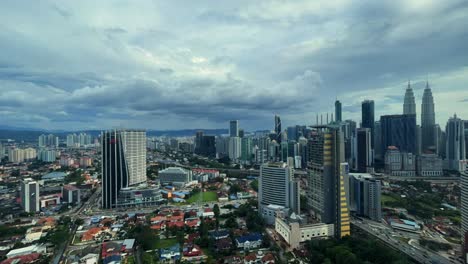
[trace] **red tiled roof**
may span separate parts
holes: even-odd
[[[23,264],[30,263],[38,259],[41,255],[42,254],[36,253],[30,253],[32,254],[22,255],[24,256],[19,256],[7,259],[1,262],[0,263],[1,264],[10,264],[14,262],[15,260],[19,260],[20,261],[16,263],[19,264]]]

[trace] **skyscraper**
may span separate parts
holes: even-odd
[[[349,180],[350,198],[350,202],[349,200],[351,210],[356,212],[356,214],[368,217],[373,220],[380,222],[382,217],[381,202],[381,181],[374,179],[371,175],[367,174],[362,175],[355,173],[350,175]]]
[[[436,144],[435,131],[434,127],[435,125],[435,115],[434,102],[431,90],[427,81],[426,86],[423,94],[421,110],[421,150],[423,153],[431,149],[435,149]]]
[[[356,130],[356,156],[357,172],[372,172],[373,160],[371,148],[371,134],[369,128],[361,128]]]
[[[101,133],[102,159],[102,207],[107,209],[116,207],[120,190],[146,181],[146,132],[142,130],[114,130]]]
[[[296,213],[300,213],[300,201],[299,182],[294,180],[294,169],[286,164],[284,163],[269,163],[267,164],[263,164],[260,168],[259,187],[258,196],[259,208],[262,215],[269,222],[274,222],[274,218],[269,217],[275,213],[270,211],[271,206],[288,208]]]
[[[373,150],[374,148],[374,126],[375,122],[374,111],[374,101],[372,100],[366,100],[362,102],[362,122],[361,127],[364,128],[369,128],[371,131],[371,146]]]
[[[403,110],[403,114],[407,115],[408,114],[412,114],[416,115],[416,110],[415,99],[414,94],[409,81],[408,80],[408,85],[405,94],[404,99]]]
[[[343,137],[338,127],[328,126],[317,126],[315,131],[313,131],[309,143],[309,156],[310,160],[307,196],[309,206],[316,217],[326,224],[334,224],[335,228],[335,236],[342,237],[350,234],[350,227],[349,208],[346,195],[348,190],[344,179],[348,177],[349,169],[348,164],[342,162],[344,159],[344,150]]]
[[[40,202],[39,183],[35,181],[31,178],[26,178],[21,181],[21,188],[20,192],[21,198],[21,204],[25,212],[39,212],[40,210]]]
[[[381,131],[382,149],[385,153],[389,146],[394,146],[398,148],[401,152],[405,152],[415,154],[416,152],[416,115],[387,115],[385,116],[381,116],[380,122],[381,126]]]
[[[230,123],[230,137],[239,137],[239,121],[237,120],[231,120]]]
[[[458,119],[455,113],[454,117],[450,118],[447,123],[446,128],[446,168],[450,170],[454,170],[461,171],[460,165],[460,161],[465,159],[466,155],[464,131],[464,121],[459,118]]]
[[[337,122],[341,122],[342,120],[342,105],[340,101],[338,100],[336,100],[335,103],[335,118]]]
[[[276,140],[279,145],[281,142],[281,136],[282,132],[281,127],[281,120],[279,116],[277,115],[275,115],[275,128]]]

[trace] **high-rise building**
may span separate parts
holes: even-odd
[[[370,174],[366,174],[352,173],[349,178],[349,185],[350,209],[359,215],[363,216],[368,217],[373,220],[380,222],[382,218],[381,201],[381,181],[374,179]]]
[[[442,176],[443,174],[443,162],[441,158],[436,154],[432,153],[423,153],[417,157],[417,175],[420,176],[424,177],[437,176]]]
[[[239,121],[237,120],[231,120],[230,123],[230,137],[239,137]]]
[[[423,94],[421,112],[421,151],[424,153],[429,150],[433,152],[433,150],[437,144],[436,140],[434,127],[435,125],[435,111],[434,102],[431,90],[427,81],[426,86]]]
[[[248,137],[245,137],[241,138],[241,160],[246,161],[250,161],[252,158],[252,138]]]
[[[338,100],[336,100],[335,103],[335,118],[337,122],[341,122],[342,120],[342,103]]]
[[[216,140],[215,144],[216,148],[216,153],[219,158],[223,157],[228,156],[229,142],[229,138],[227,137],[223,137],[219,136],[215,138],[217,139]]]
[[[60,154],[61,153],[53,149],[40,149],[37,156],[40,161],[47,162],[55,162],[57,158]]]
[[[465,149],[466,153],[465,158],[466,159],[468,160],[468,120],[464,120],[464,125],[465,131],[464,129],[465,145]],[[444,140],[445,138],[445,133],[443,136]],[[444,145],[445,147],[445,144]]]
[[[374,144],[373,159],[376,160],[382,161],[383,159],[382,140],[381,125],[380,120],[378,121],[376,121],[374,125]]]
[[[297,214],[300,213],[300,197],[299,182],[294,179],[294,169],[286,164],[284,163],[267,163],[269,164],[264,164],[260,167],[259,188],[258,195],[259,209],[261,214],[269,224],[274,223],[275,213],[276,212],[270,208],[278,209],[276,208],[281,207],[284,209],[289,209]]]
[[[40,210],[40,200],[39,183],[35,181],[31,178],[26,178],[21,181],[20,191],[22,208],[27,212],[39,212]]]
[[[315,131],[312,131],[311,138],[309,142],[309,158],[310,158],[307,196],[309,207],[312,211],[315,217],[327,224],[334,224],[336,237],[342,237],[350,234],[350,227],[349,208],[347,198],[348,187],[344,179],[348,177],[349,167],[347,163],[343,163],[344,157],[344,150],[343,137],[338,127],[330,126],[317,126]]]
[[[397,147],[393,146],[389,146],[385,154],[385,170],[387,174],[394,176],[402,176],[411,177],[416,176],[416,157],[414,154],[406,152],[400,152]]]
[[[414,94],[409,81],[408,80],[408,85],[405,94],[404,99],[403,110],[403,114],[406,115],[410,115],[408,114],[415,115],[416,115],[416,107]]]
[[[102,159],[102,207],[107,209],[116,207],[119,193],[121,189],[147,181],[146,180],[146,132],[142,130],[114,130],[101,133]]]
[[[62,200],[67,203],[70,204],[79,204],[81,200],[81,192],[79,188],[78,188],[74,185],[64,185],[62,188]]]
[[[359,128],[356,132],[356,168],[358,172],[373,172],[373,160],[371,148],[371,132],[369,128]]]
[[[48,146],[47,145],[47,136],[45,134],[41,134],[38,139],[38,145],[40,148]]]
[[[245,130],[243,129],[239,129],[239,137],[242,138],[245,136]]]
[[[450,118],[447,123],[446,128],[446,169],[460,171],[464,170],[459,162],[466,159],[466,155],[465,135],[464,134],[465,130],[464,125],[464,121],[458,118],[455,113],[454,117]]]
[[[229,149],[228,147],[229,153],[229,158],[233,161],[237,161],[241,156],[242,147],[242,143],[241,138],[237,137],[230,137],[229,140]]]
[[[387,115],[385,116],[381,116],[381,130],[382,150],[386,151],[389,146],[394,146],[398,148],[401,152],[416,153],[416,115]]]
[[[366,100],[362,102],[362,120],[361,127],[364,128],[369,128],[371,131],[371,139],[372,137],[371,144],[371,148],[374,149],[374,127],[375,123],[374,110],[374,101],[372,100]]]
[[[281,120],[279,116],[277,115],[275,115],[275,138],[278,144],[282,143],[281,142],[282,131],[281,128]]]

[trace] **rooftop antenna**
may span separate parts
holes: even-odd
[[[318,114],[316,112],[316,125],[318,125]]]
[[[325,124],[329,124],[329,118],[328,120],[329,114],[327,111],[326,121],[327,123]]]
[[[323,114],[321,114],[320,117],[320,125],[323,125]]]

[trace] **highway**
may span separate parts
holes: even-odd
[[[390,227],[384,224],[365,219],[359,220],[353,219],[352,224],[356,227],[367,232],[368,233],[377,238],[391,247],[405,254],[414,260],[420,263],[429,264],[435,263],[440,264],[444,264],[463,263],[457,260],[450,260],[436,253],[419,246],[416,242],[419,237],[419,234],[400,231],[395,231]],[[397,238],[399,236],[409,239],[408,243]]]

